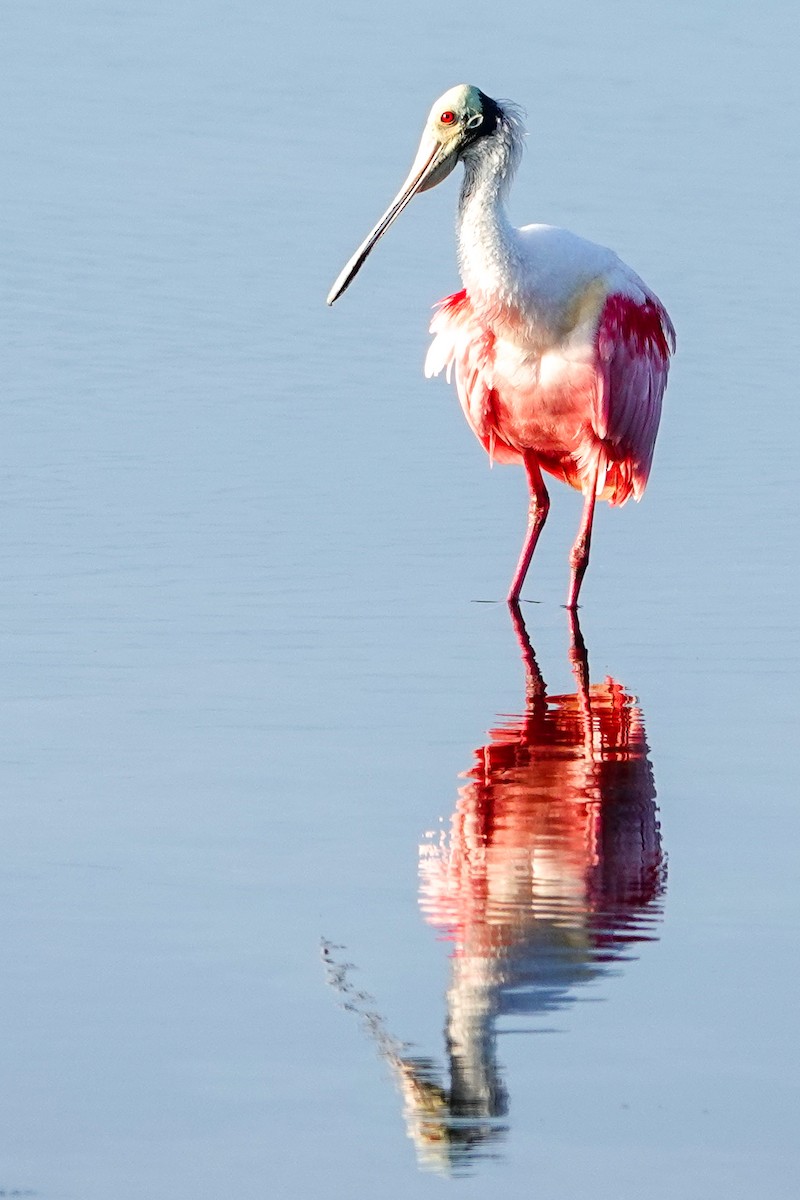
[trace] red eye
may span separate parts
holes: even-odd
[[[440,122],[446,125],[454,123],[456,119],[455,112],[448,110],[441,114],[440,118]]]

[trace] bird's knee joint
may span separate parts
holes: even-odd
[[[574,545],[570,553],[570,564],[573,569],[577,569],[586,565],[589,555],[589,544],[588,540],[582,540]]]
[[[539,500],[534,497],[529,501],[528,516],[528,524],[542,523],[546,520],[550,506],[549,499]]]

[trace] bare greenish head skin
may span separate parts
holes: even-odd
[[[499,114],[497,103],[473,85],[459,84],[445,92],[435,103],[431,109],[423,138],[427,134],[442,145],[442,156],[440,161],[417,190],[424,191],[434,186],[447,176],[456,164],[464,150],[480,138],[495,131]]]
[[[448,176],[465,151],[478,140],[495,132],[502,113],[496,102],[472,85],[460,84],[446,91],[432,107],[422,135],[420,145],[409,175],[392,203],[341,272],[328,295],[327,302],[330,306],[347,288],[378,241],[415,194],[434,187]]]

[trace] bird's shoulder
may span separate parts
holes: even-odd
[[[546,224],[529,224],[518,230],[522,252],[528,254],[535,264],[545,265],[562,273],[597,274],[612,270],[618,265],[622,265],[616,253],[608,247],[589,240],[565,228]]]
[[[560,316],[560,333],[583,331],[592,339],[607,301],[614,297],[634,306],[655,307],[662,316],[668,336],[675,337],[669,320],[657,297],[639,276],[610,248],[582,237],[569,230],[551,225],[537,224],[526,226],[519,230],[519,247],[526,266],[525,274],[539,303],[543,303]]]
[[[539,289],[547,289],[566,298],[583,289],[589,284],[601,285],[606,294],[620,293],[637,302],[643,302],[652,296],[644,282],[611,248],[583,237],[567,229],[547,224],[531,224],[518,229],[520,251],[529,275]]]

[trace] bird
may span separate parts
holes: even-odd
[[[513,227],[506,213],[506,199],[521,158],[526,133],[521,109],[511,101],[496,101],[473,85],[460,84],[446,91],[431,108],[411,170],[394,200],[342,270],[326,299],[331,306],[351,283],[373,248],[414,196],[441,183],[461,161],[464,168],[457,211],[457,245],[462,288],[439,303],[429,329],[434,336],[425,361],[425,376],[452,375],[467,422],[493,462],[524,465],[529,491],[527,531],[506,599],[517,602],[551,504],[542,472],[579,490],[584,498],[580,527],[570,554],[570,578],[566,608],[575,611],[588,562],[597,498],[616,506],[643,495],[650,471],[671,355],[675,350],[675,329],[660,299],[614,251],[550,224]]]

